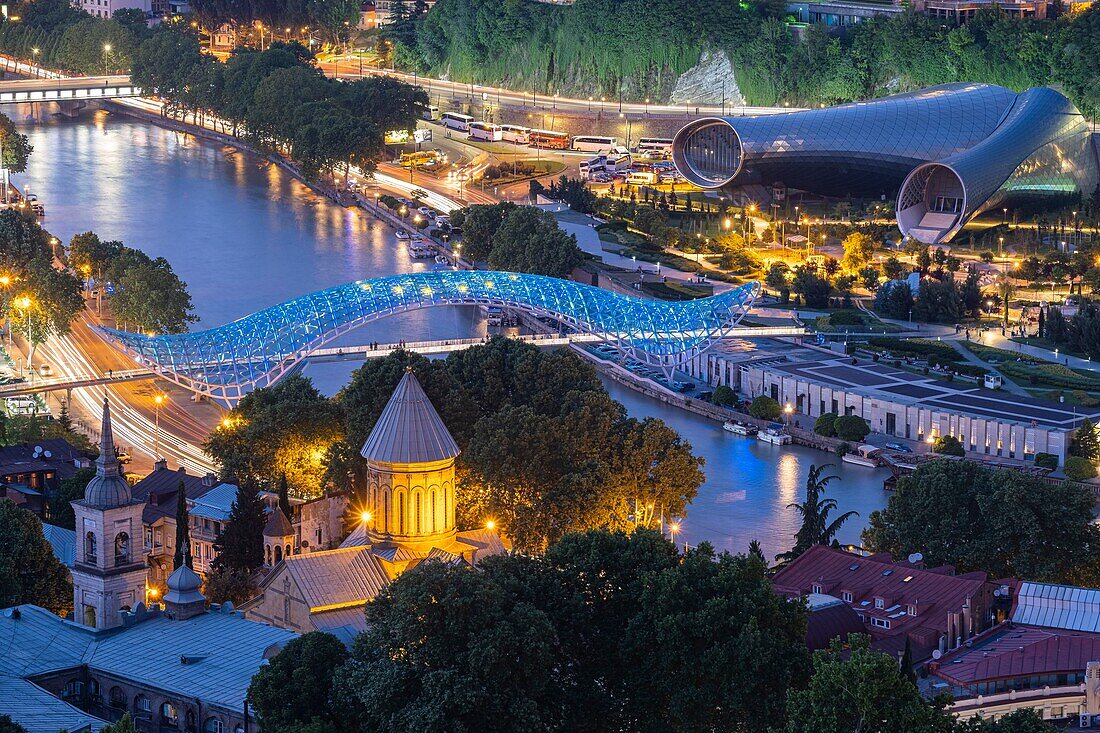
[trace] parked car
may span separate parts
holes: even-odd
[[[889,442],[885,444],[886,448],[894,450],[905,453],[911,453],[913,452],[911,448],[897,442]]]

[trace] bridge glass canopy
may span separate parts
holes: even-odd
[[[682,365],[728,333],[746,314],[760,292],[761,284],[753,282],[713,297],[676,303],[642,299],[559,278],[506,272],[449,270],[406,274],[357,281],[302,296],[213,329],[178,335],[147,335],[104,328],[104,332],[137,361],[190,390],[232,402],[253,389],[274,383],[316,350],[359,326],[399,313],[429,307],[461,305],[499,306],[555,318],[573,330],[597,335],[639,361],[666,368]]]

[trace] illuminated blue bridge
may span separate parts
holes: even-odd
[[[755,282],[713,297],[677,303],[640,299],[567,280],[543,276],[487,271],[432,271],[361,280],[302,296],[213,329],[187,334],[154,336],[104,329],[125,351],[163,377],[205,396],[234,403],[249,391],[276,383],[316,350],[353,329],[401,312],[437,306],[476,305],[505,307],[554,318],[580,332],[597,335],[637,360],[667,369],[682,365],[728,334],[746,314],[762,290]]]

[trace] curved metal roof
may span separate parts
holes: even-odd
[[[381,463],[398,464],[431,463],[456,458],[461,451],[411,370],[406,371],[363,446],[360,454],[369,461]]]

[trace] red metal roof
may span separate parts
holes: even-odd
[[[1082,672],[1089,661],[1100,658],[1100,633],[1081,632],[1050,628],[1013,625],[1009,622],[1000,625],[973,640],[972,647],[964,646],[948,653],[941,660],[932,663],[931,668],[934,673],[960,687],[966,687],[986,681],[1059,673],[1076,674]]]

